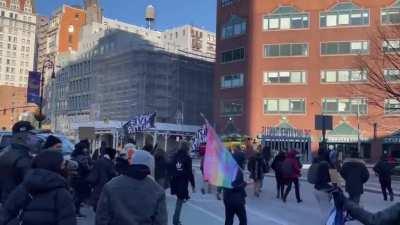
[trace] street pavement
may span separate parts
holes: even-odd
[[[288,197],[288,202],[284,203],[276,198],[274,177],[266,177],[264,184],[264,189],[260,198],[254,197],[252,193],[253,185],[249,185],[247,189],[248,196],[247,201],[248,225],[317,225],[322,224],[321,219],[321,214],[313,194],[313,187],[306,182],[301,182],[301,194],[304,202],[299,204],[295,200],[294,189]],[[202,195],[200,192],[201,176],[197,168],[196,170],[197,192],[192,194],[191,200],[184,205],[182,216],[182,223],[185,225],[220,225],[224,224],[224,207],[222,202],[217,200],[215,194],[215,188],[212,194]],[[362,197],[361,204],[367,209],[374,212],[381,210],[399,201],[397,197],[394,202],[384,202],[380,194],[370,192],[366,192]],[[94,225],[94,213],[87,208],[84,210],[88,217],[79,221],[80,225]],[[170,221],[168,225],[172,225],[171,219],[173,214],[175,199],[173,196],[168,195],[167,200],[169,216]],[[361,225],[357,222],[349,222],[348,225]],[[132,198],[128,201],[134,201]]]

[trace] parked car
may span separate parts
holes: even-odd
[[[37,137],[38,136],[40,140],[37,146],[36,147],[35,152],[40,152],[48,136],[52,135],[58,138],[62,141],[62,153],[66,159],[68,159],[74,149],[74,145],[66,136],[57,134],[54,134],[46,132],[42,132],[38,131]],[[0,132],[0,151],[2,150],[6,147],[11,143],[12,133],[10,132]]]

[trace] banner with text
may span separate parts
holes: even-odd
[[[27,102],[30,103],[34,103],[38,105],[39,106],[41,101],[40,90],[41,77],[41,73],[40,72],[36,72],[30,71],[29,74],[28,79],[27,98]]]
[[[143,131],[150,128],[154,128],[155,127],[155,123],[156,113],[154,112],[155,113],[151,113],[140,115],[138,116],[133,119],[129,120],[123,127],[125,134],[134,134],[134,133]]]

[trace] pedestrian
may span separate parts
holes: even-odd
[[[115,168],[117,172],[119,175],[124,174],[125,174],[128,168],[129,164],[129,162],[133,156],[136,150],[136,146],[134,144],[130,143],[129,143],[124,146],[124,147],[118,154],[118,155],[115,160]]]
[[[233,157],[239,166],[239,167],[244,168],[245,168],[246,159],[246,155],[245,154],[242,150],[240,146],[241,145],[238,145],[233,148]]]
[[[384,198],[384,202],[388,200],[387,196],[387,192],[389,192],[390,200],[390,201],[394,201],[394,193],[393,195],[391,176],[393,172],[393,166],[390,164],[385,156],[382,156],[379,162],[375,165],[373,169],[379,178],[379,180],[381,187],[382,193]]]
[[[89,150],[85,144],[80,142],[74,146],[75,148],[71,155],[71,159],[78,164],[78,168],[76,173],[72,174],[71,179],[71,186],[74,192],[74,198],[76,213],[77,217],[84,217],[80,210],[82,203],[90,197],[91,193],[91,189],[88,181],[86,180],[92,168],[92,161],[90,155]]]
[[[258,152],[252,157],[251,157],[248,163],[248,169],[250,173],[250,178],[254,180],[254,194],[256,197],[260,197],[261,190],[262,184],[264,177],[264,173],[266,173],[267,172],[266,165],[262,152]]]
[[[314,193],[321,212],[322,218],[322,222],[321,224],[325,225],[328,218],[331,210],[332,210],[332,206],[331,202],[332,198],[332,194],[331,194],[334,189],[334,185],[331,184],[331,180],[329,171],[331,167],[329,162],[330,158],[330,154],[322,148],[318,152],[318,158],[314,159],[313,166],[316,166],[315,174]]]
[[[286,153],[283,151],[279,151],[278,153],[271,164],[271,168],[274,170],[275,174],[276,183],[277,191],[277,196],[278,200],[279,198],[283,199],[284,195],[284,189],[285,185],[284,184],[284,180],[282,172],[282,165],[284,161],[286,158]]]
[[[12,192],[4,206],[4,224],[44,225],[77,225],[73,200],[67,188],[67,183],[64,177],[65,171],[63,156],[60,152],[52,151],[43,151],[34,159],[32,169],[25,177],[23,182]]]
[[[223,195],[224,195],[225,217],[225,225],[233,225],[235,215],[238,217],[240,225],[247,225],[246,201],[246,193],[245,189],[247,185],[244,179],[242,168],[237,171],[238,172],[237,176],[235,180],[232,184],[232,188],[224,188]]]
[[[364,225],[400,225],[400,203],[396,203],[388,208],[378,212],[372,213],[366,210],[361,207],[356,203],[347,199],[342,192],[334,192],[335,205],[338,205],[346,210],[352,218],[359,221]]]
[[[266,145],[262,148],[262,154],[264,158],[265,162],[269,164],[271,160],[271,147]]]
[[[117,175],[117,174],[113,160],[115,160],[116,150],[111,148],[105,148],[105,154],[101,157],[95,162],[92,170],[88,176],[87,181],[93,186],[93,190],[91,198],[91,204],[95,212],[96,210],[98,201],[101,193],[103,189],[104,185]]]
[[[345,181],[345,191],[349,194],[350,200],[354,201],[355,203],[359,204],[361,196],[364,192],[364,184],[368,181],[369,177],[369,173],[367,168],[364,162],[357,157],[359,156],[357,150],[354,150],[351,155],[351,158],[345,160],[341,170],[340,171],[341,175]]]
[[[100,148],[95,150],[92,155],[92,160],[95,161],[99,159],[103,154],[104,156],[105,151],[107,147],[107,143],[104,141],[102,141],[100,145]]]
[[[299,179],[301,175],[301,165],[296,157],[298,154],[298,152],[294,150],[290,150],[287,155],[287,157],[282,164],[282,173],[285,184],[287,184],[287,187],[283,198],[283,202],[286,202],[288,194],[290,193],[293,184],[294,184],[297,203],[301,203],[302,201],[300,195],[300,186]]]
[[[31,167],[33,153],[36,149],[34,148],[39,144],[39,139],[33,132],[34,128],[29,121],[20,121],[15,124],[12,128],[12,137],[11,144],[4,149],[3,150],[0,155],[0,180],[2,185],[1,190],[1,197],[0,202],[3,203],[7,200],[8,196],[23,180],[28,171]]]
[[[203,180],[201,191],[203,195],[206,194],[206,189],[208,193],[212,193],[211,186],[208,182],[209,181],[205,179],[204,174],[204,165],[206,149],[206,143],[201,143],[199,146],[200,165],[200,169],[202,176],[202,182]]]
[[[150,171],[154,169],[154,157],[149,153],[142,150],[137,150],[129,162],[129,166],[126,174],[121,175],[113,179],[104,186],[98,205],[96,215],[96,225],[167,225],[168,220],[165,193],[162,187],[157,184],[150,176]]]
[[[176,196],[177,198],[175,210],[173,218],[173,225],[180,225],[182,224],[180,220],[182,207],[184,203],[190,199],[189,194],[189,183],[191,184],[193,192],[195,192],[195,182],[193,173],[192,168],[192,160],[189,154],[189,145],[185,142],[181,142],[180,147],[173,160],[171,166],[171,194]]]
[[[164,188],[167,188],[167,174],[168,168],[166,158],[166,154],[164,150],[160,148],[156,148],[154,152],[155,168],[154,178],[159,185]]]
[[[61,152],[62,150],[62,142],[59,138],[55,137],[57,136],[49,135],[46,140],[42,148],[43,149],[49,149],[56,150]]]

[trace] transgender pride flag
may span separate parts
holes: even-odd
[[[207,140],[206,151],[204,161],[204,179],[208,181],[209,183],[218,187],[232,188],[232,183],[236,178],[239,167],[232,155],[226,148],[223,144],[212,126],[207,122]]]

